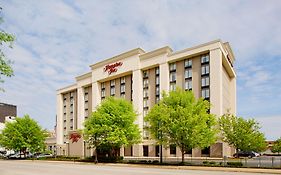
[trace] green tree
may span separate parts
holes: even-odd
[[[45,146],[44,142],[47,135],[45,131],[40,127],[36,121],[32,119],[27,115],[26,115],[22,118],[18,118],[13,122],[6,122],[5,127],[0,135],[0,145],[7,149],[21,152],[22,153],[26,154],[27,151],[34,153],[35,152],[39,152],[44,150]]]
[[[174,144],[180,148],[182,153],[182,162],[184,162],[184,154],[194,148],[204,148],[209,146],[216,141],[216,135],[217,131],[215,128],[216,123],[216,119],[214,115],[208,113],[210,107],[210,103],[202,98],[196,99],[191,91],[185,91],[178,88],[177,87],[176,91],[171,91],[168,95],[163,92],[163,97],[158,104],[154,105],[150,111],[146,116],[145,119],[150,124],[149,130],[152,138],[156,140],[158,144],[162,145],[167,146]]]
[[[13,70],[11,66],[11,61],[8,59],[6,57],[3,51],[3,46],[8,44],[9,47],[12,47],[12,44],[15,39],[15,37],[13,35],[6,32],[1,29],[0,30],[0,43],[1,47],[0,48],[0,82],[3,82],[2,76],[6,76],[9,77],[13,76]],[[3,21],[3,19],[0,15],[0,25]],[[2,9],[0,6],[0,14]]]
[[[274,153],[278,153],[278,155],[281,151],[281,138],[280,138],[276,140],[271,149],[272,152]]]
[[[260,129],[260,125],[253,119],[248,119],[248,120],[241,118],[243,117],[238,117],[231,114],[226,114],[222,116],[221,116],[219,120],[219,123],[224,141],[235,147],[238,152],[238,150],[245,151],[253,151],[260,152],[265,150],[266,146],[265,138],[264,134],[259,131]]]
[[[133,108],[133,105],[129,102],[123,99],[110,97],[105,99],[92,115],[85,121],[84,135],[85,139],[92,147],[96,148],[96,156],[97,154],[97,149],[102,150],[108,153],[110,157],[116,157],[120,155],[120,147],[134,144],[140,142],[141,138],[139,129],[137,124],[134,124],[137,115]],[[97,155],[96,158],[97,161]]]

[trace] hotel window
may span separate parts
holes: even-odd
[[[143,111],[143,115],[146,116],[148,113],[148,109],[144,109]]]
[[[159,67],[156,67],[155,70],[155,74],[158,75],[160,74],[160,70]]]
[[[144,70],[146,71],[143,71],[143,78],[148,78],[148,71]]]
[[[110,89],[110,95],[113,96],[115,95],[115,86],[112,86]]]
[[[185,68],[188,68],[192,67],[192,60],[188,59],[184,61]]]
[[[170,71],[176,71],[176,63],[171,63],[170,66]]]
[[[143,87],[146,88],[148,87],[148,83],[149,83],[148,79],[144,79],[143,82]]]
[[[170,72],[170,82],[175,82],[176,80],[176,72]]]
[[[192,76],[192,69],[186,69],[185,72],[185,78],[191,78]]]
[[[105,96],[105,89],[102,89],[101,92],[101,97],[104,98]]]
[[[156,96],[160,95],[160,89],[158,85],[156,88]]]
[[[70,97],[73,97],[74,93],[72,91],[70,94]]]
[[[124,93],[125,93],[125,84],[121,84],[120,89],[121,94]]]
[[[156,76],[156,85],[159,85],[160,83],[160,77],[158,76]]]
[[[121,77],[120,82],[121,84],[125,84],[125,77]]]
[[[101,83],[101,89],[105,89],[105,83],[103,83],[105,82]]]
[[[85,109],[88,109],[89,105],[88,107],[88,102],[85,102],[84,106],[85,104]]]
[[[157,103],[159,103],[160,99],[159,95],[158,97],[157,95],[155,101]]]
[[[204,87],[209,86],[209,77],[202,77],[201,80],[201,86]]]
[[[125,99],[125,93],[122,93],[120,96],[120,97]]]
[[[144,99],[143,103],[143,107],[146,108],[148,108],[148,100],[146,99]]]
[[[176,89],[176,83],[170,83],[170,91],[175,91]]]
[[[110,83],[111,88],[113,86],[115,86],[115,80],[111,80]]]
[[[85,109],[85,118],[87,118],[89,114],[89,113],[88,109]]]
[[[148,98],[148,89],[144,89],[143,92],[143,96],[144,98]]]
[[[143,132],[143,139],[148,139],[149,138],[149,134],[148,130],[144,129]],[[148,156],[148,152],[147,154],[142,155],[144,156]],[[146,152],[145,150],[144,152]],[[148,147],[148,146],[147,145],[147,147]]]
[[[192,80],[188,79],[189,80],[185,80],[185,90],[191,90],[192,88]]]
[[[88,92],[86,92],[84,96],[84,100],[87,101],[88,101]]]
[[[205,75],[209,74],[209,65],[203,65],[201,68],[201,75]]]
[[[202,88],[202,98],[207,99],[209,99],[210,95],[209,90],[208,88],[204,88],[203,90]]]
[[[203,55],[201,58],[201,62],[202,64],[207,63],[209,63],[209,55],[207,54],[208,55]]]

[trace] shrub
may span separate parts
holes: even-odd
[[[243,166],[242,162],[227,162],[227,165],[231,167],[242,167]]]

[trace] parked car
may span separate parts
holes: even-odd
[[[254,157],[259,157],[260,155],[260,154],[253,151],[239,151],[232,156],[236,158],[245,157],[251,158]]]
[[[51,154],[45,153],[41,153],[40,155],[39,153],[36,157],[36,158],[40,158],[53,157],[53,155]]]

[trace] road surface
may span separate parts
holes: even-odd
[[[257,174],[262,175],[258,173],[229,172],[217,171],[191,170],[169,169],[163,168],[149,167],[145,167],[126,165],[108,165],[96,164],[98,165],[90,164],[85,164],[69,162],[56,162],[34,161],[7,160],[0,160],[0,174],[3,175],[58,175],[56,174],[63,175],[149,175],[209,175],[252,175]]]

